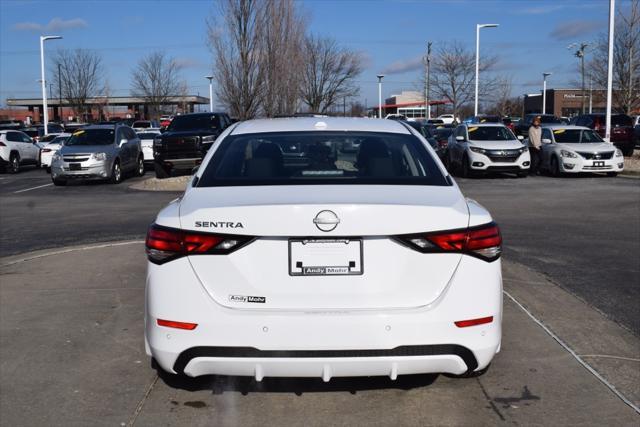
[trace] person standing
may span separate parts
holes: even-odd
[[[538,116],[533,119],[532,125],[529,129],[528,133],[529,145],[530,159],[531,157],[530,173],[539,174],[539,169],[541,161],[541,156],[542,152],[541,148],[542,144],[541,139],[541,135],[542,131],[540,126],[541,122],[540,117]]]

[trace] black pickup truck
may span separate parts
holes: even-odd
[[[154,139],[153,148],[155,176],[160,179],[169,177],[175,172],[190,172],[194,167],[199,165],[207,152],[215,140],[232,122],[231,118],[225,113],[218,112],[214,113],[196,113],[177,116],[173,119],[166,131]]]

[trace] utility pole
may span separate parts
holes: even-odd
[[[61,93],[62,89],[61,82],[61,64],[59,63],[57,64],[58,70],[58,86],[59,104],[60,112],[59,116],[61,121],[64,121],[63,117],[64,117],[63,113],[62,100]]]
[[[382,120],[382,80],[385,76],[383,74],[379,74],[376,76],[378,79],[378,101],[379,99],[378,118]]]
[[[592,75],[590,75],[589,78],[589,114],[592,114],[592,89],[593,91],[592,84]]]
[[[432,42],[427,42],[427,53],[425,57],[425,63],[426,67],[425,76],[425,111],[427,119],[431,119],[431,110],[429,102],[430,80],[430,64],[432,48]]]
[[[611,122],[612,100],[613,65],[614,43],[615,17],[615,0],[610,0],[609,5],[609,21],[608,44],[608,58],[607,81],[607,92],[605,136],[604,140],[607,142],[611,142],[610,135],[611,137]]]

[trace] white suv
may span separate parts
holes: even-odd
[[[519,178],[527,176],[530,166],[530,155],[528,149],[508,128],[501,124],[491,123],[485,124],[463,124],[457,127],[449,138],[447,149],[447,159],[450,169],[457,170],[462,177],[467,177],[471,174],[485,172],[507,172],[516,173]]]
[[[31,137],[24,133],[19,131],[9,130],[0,130],[0,172],[8,171],[12,173],[17,173],[21,165],[28,164],[39,165],[39,148]]]

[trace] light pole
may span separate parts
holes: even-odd
[[[431,119],[431,111],[429,101],[430,79],[430,62],[431,58],[432,42],[427,42],[427,54],[425,57],[426,72],[425,73],[425,111],[427,119]]]
[[[547,72],[543,72],[543,87],[542,106],[542,115],[546,114],[546,78],[552,74],[553,73]]]
[[[475,76],[475,96],[474,115],[478,116],[478,102],[479,80],[479,57],[480,35],[480,28],[491,28],[498,27],[498,24],[477,24],[476,29],[476,53]]]
[[[613,66],[614,38],[615,16],[615,0],[610,0],[609,11],[609,23],[608,46],[608,61],[607,84],[607,93],[606,118],[605,141],[610,143],[611,121],[612,99],[612,88]]]
[[[48,40],[58,39],[62,39],[62,36],[40,36],[40,45],[41,67],[41,73],[42,95],[43,103],[44,125],[44,135],[48,134],[48,113],[47,100],[46,87],[45,76],[44,53],[44,42]]]
[[[379,112],[378,116],[381,120],[382,116],[382,80],[384,76],[383,74],[379,74],[377,75],[378,81],[378,88],[379,108]]]
[[[585,91],[585,71],[584,67],[585,51],[589,44],[583,42],[578,49],[573,55],[580,59],[581,63],[581,91],[582,95],[581,106],[581,110],[582,114],[585,114],[585,100],[586,96]],[[578,45],[575,43],[573,43],[568,46],[568,49],[573,49]]]
[[[212,81],[214,77],[214,76],[209,75],[204,77],[209,80],[209,86],[210,104],[210,112],[213,112],[213,94]]]

